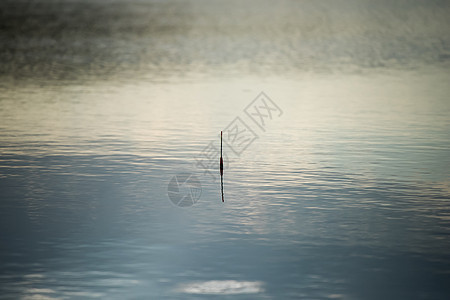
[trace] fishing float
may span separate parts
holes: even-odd
[[[221,132],[221,140],[220,157],[220,167],[221,183],[221,188],[222,202],[224,202],[223,184],[223,165],[222,148],[222,130]]]

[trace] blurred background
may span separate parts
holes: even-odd
[[[300,299],[449,299],[450,272],[450,87],[450,5],[448,1],[408,1],[214,0],[39,0],[4,0],[0,4],[0,299]],[[218,159],[205,170],[197,163],[211,142],[218,147],[220,130],[225,130],[237,116],[253,131],[256,139],[237,155],[225,144],[225,204],[221,202]],[[202,191],[195,206],[183,208],[175,206],[168,197],[168,183],[178,174],[192,174],[199,179]],[[260,128],[244,111],[262,91],[283,111],[266,119],[266,127]],[[186,194],[193,186],[179,187]]]

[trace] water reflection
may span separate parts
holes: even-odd
[[[310,78],[297,87],[294,80],[276,78],[262,84],[252,77],[226,82],[235,95],[226,103],[221,102],[222,95],[212,93],[217,88],[224,88],[224,82],[211,80],[193,85],[182,83],[148,85],[144,83],[108,89],[103,85],[86,85],[82,94],[80,88],[58,87],[31,97],[21,89],[7,91],[1,114],[5,130],[2,136],[2,206],[1,215],[2,233],[1,258],[5,265],[2,280],[5,284],[2,291],[6,295],[39,295],[57,297],[164,296],[177,299],[195,298],[199,294],[180,292],[180,287],[197,283],[190,291],[202,291],[209,294],[227,291],[234,297],[246,297],[239,293],[242,282],[262,282],[265,287],[257,292],[261,296],[369,298],[368,294],[388,297],[377,289],[378,278],[409,283],[411,296],[420,290],[431,297],[448,293],[437,283],[444,278],[450,261],[447,255],[449,222],[446,202],[450,198],[447,179],[448,132],[442,112],[449,109],[442,88],[446,75],[425,76],[401,73],[404,79],[391,82],[389,76]],[[219,184],[197,170],[202,182],[202,197],[190,210],[174,209],[167,197],[167,183],[181,170],[195,172],[195,157],[219,131],[243,109],[264,86],[286,111],[239,157],[235,157],[227,169],[227,202],[221,204],[217,195]],[[409,105],[400,104],[389,96],[409,91]],[[436,87],[432,106],[426,101],[430,87]],[[411,277],[404,266],[411,266],[419,275]],[[206,284],[212,278],[219,282],[218,286]],[[70,104],[70,109],[59,109]]]
[[[326,298],[385,299],[414,298],[419,294],[426,298],[448,298],[449,243],[450,217],[448,212],[450,148],[448,48],[448,4],[410,1],[398,3],[281,1],[276,5],[267,1],[78,1],[62,2],[2,1],[0,35],[1,79],[0,94],[0,294],[7,298],[139,298],[194,299],[211,296],[246,300],[252,296],[271,299]],[[196,166],[195,157],[238,115],[258,134],[258,139],[238,157],[224,145],[227,202],[221,203],[217,193],[221,185]],[[189,209],[173,207],[166,190],[172,176],[191,172],[201,179],[201,200]],[[263,90],[282,108],[284,114],[263,131],[245,117],[244,108]]]
[[[263,292],[262,286],[262,282],[245,282],[247,281],[240,282],[233,280],[228,280],[224,281],[209,281],[196,283],[186,284],[180,287],[179,291],[183,293],[195,294],[218,295],[241,294],[250,294]]]
[[[419,1],[406,1],[402,3],[338,1],[319,3],[311,1],[280,1],[275,6],[269,1],[135,1],[55,1],[35,2],[22,0],[18,1],[2,1],[0,35],[3,42],[0,49],[2,82],[31,77],[39,82],[49,79],[66,80],[95,80],[99,77],[127,81],[128,77],[134,78],[143,77],[158,81],[177,75],[202,74],[214,75],[226,73],[235,76],[243,73],[264,75],[269,74],[288,75],[299,72],[363,72],[374,69],[381,70],[386,68],[411,69],[431,65],[448,65],[449,52],[448,45],[448,5],[439,1],[423,3]]]

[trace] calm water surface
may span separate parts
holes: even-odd
[[[9,299],[446,299],[450,296],[450,115],[448,58],[450,54],[448,3],[407,1],[397,3],[282,1],[275,5],[267,1],[234,2],[230,1],[41,1],[32,5],[27,1],[7,1],[1,4],[0,55],[0,298]],[[225,204],[220,201],[220,183],[195,163],[210,142],[219,143],[219,133],[239,116],[258,137],[238,156],[225,144]],[[168,185],[173,176],[184,173],[194,174],[201,181],[201,195],[194,207],[179,208],[169,200]],[[284,111],[267,120],[263,131],[243,111],[262,90]],[[212,173],[218,175],[218,159]]]

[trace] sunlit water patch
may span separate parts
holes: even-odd
[[[197,282],[188,284],[184,284],[177,288],[177,292],[192,294],[219,295],[242,294],[253,294],[263,292],[263,283],[261,282],[242,281],[230,280],[211,280],[213,281]]]

